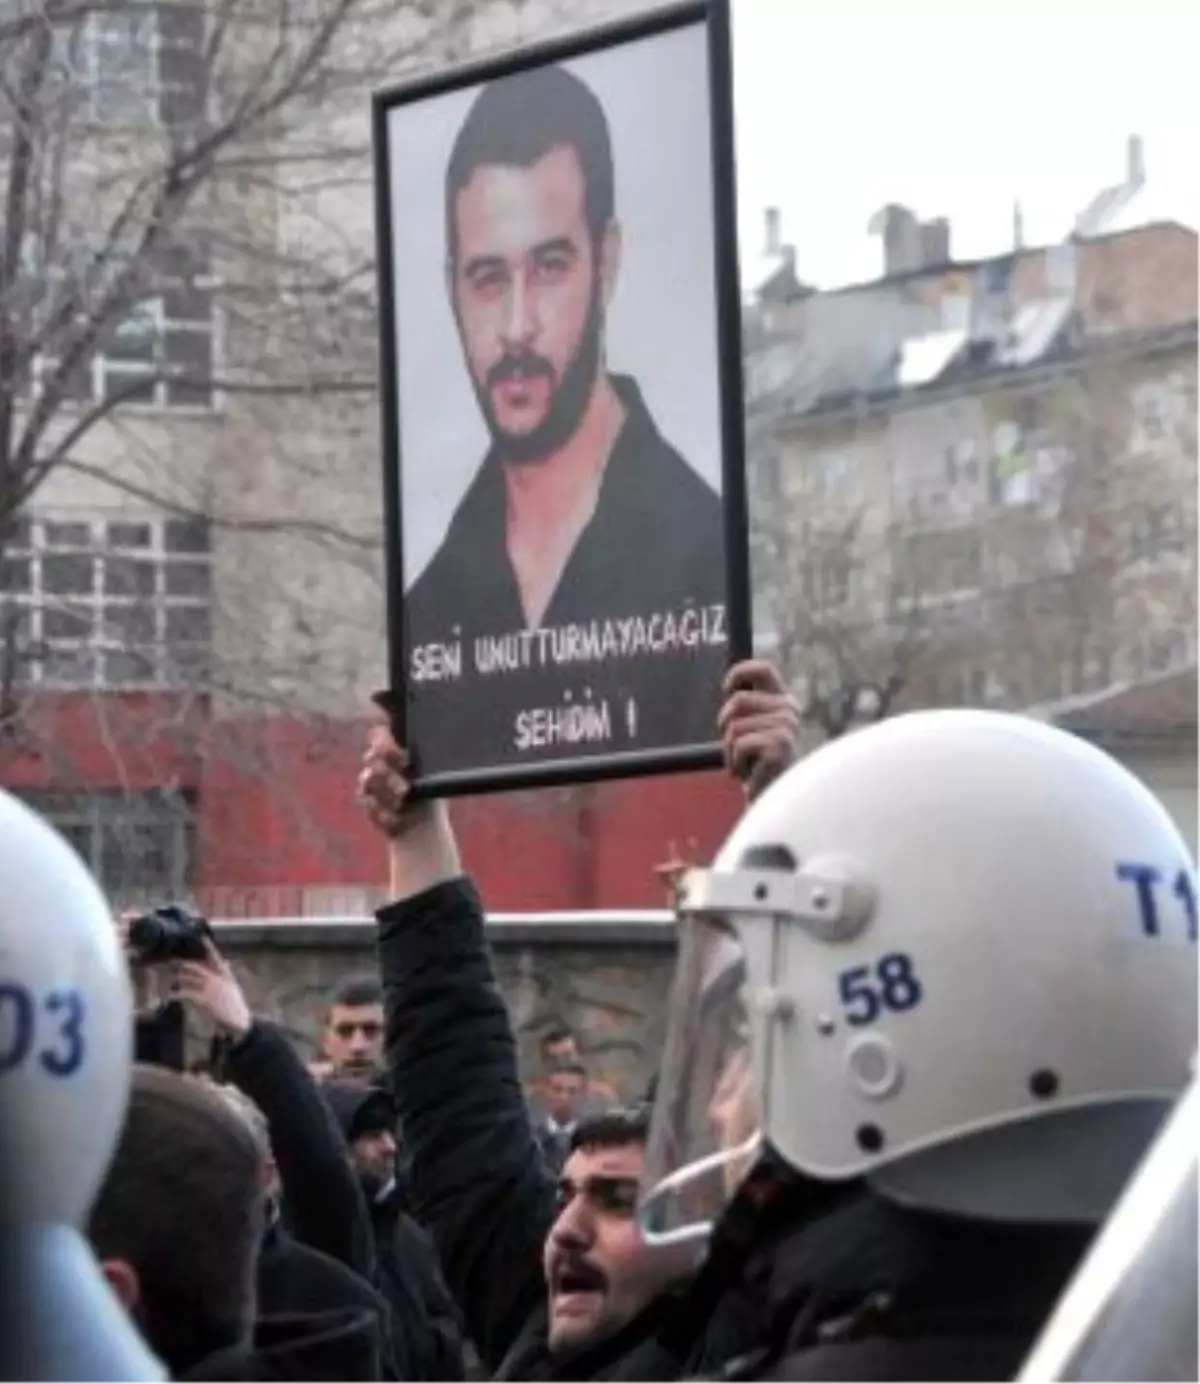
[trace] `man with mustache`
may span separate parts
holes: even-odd
[[[635,1216],[639,1182],[645,1169],[647,1125],[644,1111],[615,1111],[582,1119],[572,1133],[564,1166],[556,1180],[539,1153],[520,1087],[515,1034],[494,975],[479,897],[464,874],[444,802],[409,800],[408,758],[383,725],[373,727],[357,789],[362,809],[387,841],[392,902],[377,913],[379,955],[386,1009],[388,1066],[411,1153],[414,1210],[434,1239],[446,1280],[491,1379],[680,1379],[680,1366],[706,1321],[687,1296],[699,1256],[695,1245],[649,1246]],[[750,661],[730,671],[719,726],[729,768],[754,794],[795,757],[799,725],[797,708],[770,666]],[[755,1341],[740,1329],[722,1333],[714,1349],[717,1363],[733,1359]]]
[[[405,603],[406,652],[412,695],[419,704],[419,742],[412,747],[422,773],[513,762],[531,747],[514,732],[521,710],[607,702],[613,725],[604,753],[708,743],[726,659],[723,511],[716,493],[658,431],[635,380],[609,370],[605,356],[605,319],[617,285],[623,243],[616,210],[612,146],[605,112],[589,88],[566,69],[550,66],[495,80],[479,92],[453,146],[446,177],[447,287],[471,384],[491,438],[490,449],[454,515],[443,543],[408,591]],[[560,633],[572,625],[658,616],[645,648],[584,658]],[[426,646],[461,641],[464,671],[458,680],[427,680]],[[476,639],[501,638],[518,662],[482,681],[475,667]],[[580,745],[549,741],[536,744],[538,760],[580,754]]]

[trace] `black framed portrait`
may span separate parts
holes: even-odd
[[[676,6],[564,42],[524,50],[376,95],[374,106],[390,692],[386,698],[396,733],[412,755],[416,791],[444,795],[719,765],[716,726],[724,672],[751,647],[728,5],[719,0]]]

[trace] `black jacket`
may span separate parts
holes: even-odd
[[[1002,1379],[1012,1375],[1086,1248],[1087,1234],[1074,1229],[991,1227],[900,1210],[857,1185],[826,1188],[765,1164],[718,1225],[706,1264],[692,1284],[657,1301],[615,1337],[574,1355],[550,1354],[546,1345],[546,1293],[540,1253],[554,1215],[552,1179],[539,1157],[518,1084],[514,1039],[487,957],[480,903],[470,882],[458,879],[379,912],[379,937],[388,1021],[388,1052],[412,1148],[415,1206],[435,1238],[447,1277],[485,1364],[501,1379],[929,1378]]]
[[[569,1152],[569,1148],[572,1131],[571,1127],[551,1127],[545,1116],[534,1116],[533,1123],[534,1139],[547,1166],[554,1172],[560,1172]]]
[[[379,1373],[374,1377],[386,1379],[412,1379],[405,1338],[397,1333],[390,1306],[370,1282],[343,1263],[295,1239],[278,1220],[267,1227],[260,1252],[257,1280],[258,1313],[263,1322],[281,1318],[312,1321],[314,1331],[322,1333],[322,1323],[330,1321],[329,1313],[339,1314],[343,1325],[352,1316],[358,1325],[353,1339],[360,1340],[363,1319],[371,1322]]]
[[[272,1023],[257,1018],[242,1041],[222,1051],[218,1073],[250,1097],[266,1117],[283,1193],[283,1221],[296,1238],[370,1279],[374,1273],[374,1244],[365,1200],[350,1161],[345,1142],[321,1091],[286,1035]]]
[[[659,432],[633,379],[615,375],[609,378],[627,413],[605,469],[594,513],[575,543],[538,629],[529,632],[507,549],[505,486],[502,465],[494,453],[487,456],[451,520],[445,539],[404,600],[406,662],[409,666],[409,746],[420,772],[427,775],[491,765],[712,743],[728,657],[724,516],[720,497]],[[582,708],[589,700],[599,716],[607,706],[610,735],[592,740],[517,719],[538,709]],[[443,645],[461,649],[461,670],[458,678],[437,677],[424,649]]]
[[[478,898],[468,881],[454,881],[379,913],[379,947],[387,1017],[387,1050],[397,1102],[410,1152],[414,1212],[432,1235],[446,1281],[464,1317],[468,1334],[489,1374],[512,1378],[502,1364],[515,1345],[522,1360],[520,1378],[552,1378],[549,1355],[535,1344],[545,1330],[547,1292],[542,1270],[542,1248],[555,1216],[555,1180],[539,1156],[518,1075],[516,1051],[508,1015],[491,973]]]
[[[388,1059],[411,1154],[413,1210],[433,1236],[447,1283],[463,1313],[469,1337],[491,1377],[501,1380],[677,1379],[678,1362],[657,1343],[658,1332],[681,1311],[677,1296],[665,1295],[613,1337],[579,1351],[550,1353],[547,1343],[547,1290],[542,1267],[542,1250],[556,1214],[556,1179],[540,1155],[519,1079],[515,1041],[507,1011],[492,972],[478,896],[470,882],[461,878],[379,912],[379,952],[385,995]]]
[[[759,1218],[765,1228],[736,1270],[739,1292],[749,1292],[760,1304],[755,1327],[756,1343],[732,1370],[712,1370],[712,1377],[758,1379],[1004,1380],[1014,1377],[1087,1249],[1092,1231],[1078,1226],[1024,1226],[982,1222],[897,1207],[858,1184],[831,1190],[793,1178],[781,1201],[747,1212],[744,1204],[730,1210]],[[713,1319],[719,1327],[722,1303]]]
[[[407,1168],[403,1177],[398,1173],[388,1189],[369,1198],[369,1209],[375,1240],[376,1275],[375,1282],[403,1326],[411,1379],[434,1381],[460,1380],[465,1377],[462,1319],[442,1277],[432,1240],[422,1226],[409,1214]],[[369,1100],[378,1099],[378,1090],[360,1083],[328,1082],[322,1089],[348,1144],[353,1139],[357,1117]]]
[[[244,1348],[232,1348],[209,1356],[179,1378],[197,1381],[271,1381],[375,1381],[388,1376],[382,1375],[376,1319],[370,1311],[337,1310],[320,1313],[258,1319],[252,1344]]]
[[[317,1085],[285,1034],[271,1023],[257,1018],[243,1040],[222,1050],[218,1072],[256,1102],[266,1118],[282,1191],[280,1220],[267,1229],[260,1255],[258,1285],[261,1318],[311,1318],[321,1343],[320,1356],[328,1359],[332,1338],[342,1340],[349,1355],[345,1368],[366,1368],[355,1342],[361,1342],[363,1319],[374,1323],[377,1378],[412,1378],[407,1351],[407,1322],[394,1319],[389,1303],[371,1286],[376,1271],[373,1238],[366,1205],[339,1129]],[[273,1346],[291,1358],[292,1346],[273,1337]],[[341,1325],[329,1326],[328,1313],[342,1312]]]

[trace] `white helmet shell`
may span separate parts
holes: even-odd
[[[11,795],[0,790],[0,1163],[4,1178],[1,1221],[82,1226],[111,1160],[124,1122],[131,1076],[133,1021],[131,986],[107,902],[85,865],[61,835]]]
[[[899,716],[826,745],[788,771],[746,812],[714,863],[683,881],[681,915],[724,919],[742,945],[760,1130],[789,1164],[821,1181],[866,1177],[899,1201],[1003,1219],[1089,1220],[1103,1216],[1169,1103],[1186,1084],[1197,1037],[1196,881],[1191,852],[1157,798],[1115,760],[1078,738],[1020,715],[944,709]]]

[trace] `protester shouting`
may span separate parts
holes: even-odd
[[[499,1379],[655,1378],[671,1367],[659,1337],[697,1263],[692,1248],[648,1248],[633,1215],[645,1154],[646,1121],[640,1112],[616,1112],[577,1124],[558,1184],[539,1154],[521,1091],[514,1034],[489,961],[480,900],[464,874],[443,805],[409,801],[405,754],[382,725],[373,729],[358,788],[363,807],[388,841],[393,902],[378,913],[379,945],[387,1020],[387,1056],[404,1129],[411,1149],[414,1202],[420,1218],[432,1231],[446,1277],[485,1365]],[[793,756],[800,726],[794,704],[769,666],[755,663],[731,671],[721,728],[731,769],[756,792]]]

